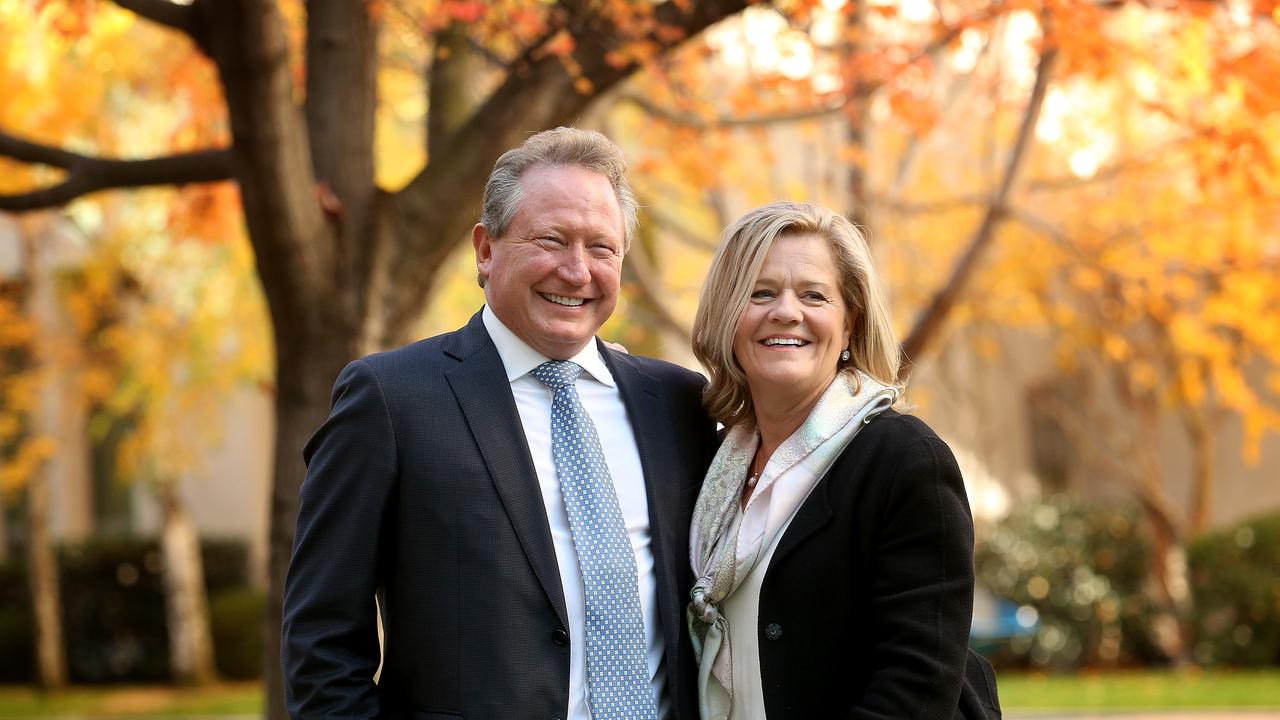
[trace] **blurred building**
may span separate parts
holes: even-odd
[[[1133,498],[1132,453],[1149,451],[1156,462],[1166,493],[1176,508],[1184,512],[1190,503],[1194,460],[1186,432],[1170,409],[1161,411],[1157,432],[1149,433],[1086,375],[1061,373],[1051,357],[1049,339],[1026,331],[1002,331],[1001,349],[996,357],[985,357],[974,349],[961,328],[917,368],[910,382],[926,396],[920,413],[953,445],[963,466],[969,457],[1008,490],[1013,502],[1059,493],[1096,498]],[[1243,427],[1238,416],[1226,415],[1214,426],[1209,527],[1223,526],[1263,512],[1280,510],[1280,436],[1264,436],[1256,464],[1245,460]],[[1261,386],[1266,377],[1260,372],[1250,379]],[[981,498],[974,498],[975,515],[980,515]]]
[[[50,486],[52,501],[51,529],[60,540],[77,541],[96,536],[129,535],[157,535],[161,523],[160,509],[146,483],[120,476],[115,468],[113,447],[128,429],[127,423],[92,428],[79,388],[74,352],[67,351],[76,341],[71,319],[58,296],[57,277],[84,260],[87,241],[71,222],[54,213],[20,218],[0,214],[0,283],[22,283],[29,311],[38,324],[36,354],[41,370],[41,400],[29,421],[31,432],[53,439],[56,449],[40,476]],[[220,442],[203,450],[190,472],[178,479],[181,494],[203,537],[240,539],[248,543],[254,578],[264,583],[270,467],[273,442],[273,401],[262,388],[245,386],[221,398],[221,405],[200,417],[189,418],[193,426],[217,423]],[[21,508],[8,507],[9,533],[21,533]]]

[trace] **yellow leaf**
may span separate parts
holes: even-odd
[[[1109,359],[1119,362],[1125,360],[1130,356],[1131,352],[1129,344],[1122,338],[1114,335],[1109,335],[1104,341],[1103,348],[1106,355]]]

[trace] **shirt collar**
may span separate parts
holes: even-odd
[[[482,312],[482,320],[499,354],[507,374],[508,381],[512,382],[524,376],[549,359],[527,344],[506,326],[486,303]],[[579,365],[595,380],[609,387],[616,387],[616,382],[606,365],[593,338],[579,353],[568,359]]]

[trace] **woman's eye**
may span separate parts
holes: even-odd
[[[754,299],[768,299],[773,297],[773,292],[769,290],[757,290],[752,293],[751,297]]]
[[[804,295],[804,300],[815,303],[824,303],[828,299],[823,295],[816,292],[809,292]]]

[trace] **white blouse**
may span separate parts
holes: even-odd
[[[759,621],[760,591],[772,557],[794,516],[816,484],[812,475],[828,470],[832,460],[817,453],[808,456],[773,479],[773,483],[765,483],[773,465],[771,460],[749,500],[747,510],[739,513],[730,532],[737,533],[739,568],[754,544],[747,539],[753,536],[774,537],[767,547],[759,548],[762,555],[740,584],[721,604],[722,611],[729,624],[729,637],[732,654],[733,701],[728,720],[762,720],[765,716],[759,647],[760,630]]]

